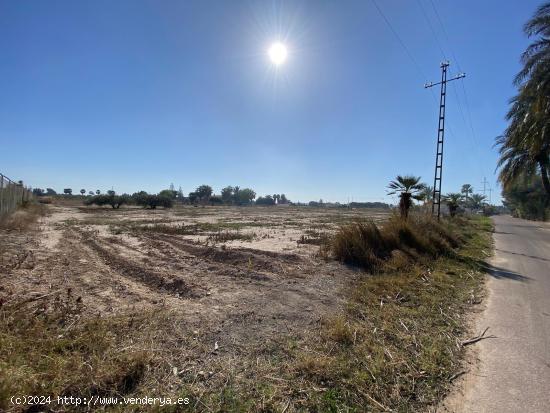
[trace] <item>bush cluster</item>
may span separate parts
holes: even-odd
[[[132,198],[135,203],[146,208],[155,209],[158,207],[171,208],[173,205],[173,198],[165,194],[161,193],[157,195],[151,194],[142,191],[132,195]]]
[[[394,215],[379,227],[374,222],[356,222],[342,226],[335,235],[330,244],[330,250],[335,258],[345,263],[358,266],[370,271],[378,270],[387,265],[391,267],[398,263],[398,267],[423,256],[435,257],[439,255],[449,253],[461,243],[461,239],[452,233],[449,223],[439,222],[427,216],[415,215],[406,220]]]
[[[121,205],[126,204],[130,202],[130,196],[126,194],[120,195],[116,195],[113,193],[106,194],[96,195],[89,198],[84,201],[85,205],[96,205],[101,206],[110,205],[114,209],[118,209]]]
[[[85,205],[96,205],[101,206],[110,205],[113,209],[117,209],[124,204],[135,204],[146,208],[155,209],[158,207],[171,208],[173,205],[173,199],[165,194],[161,193],[157,195],[153,194],[148,194],[147,192],[143,191],[135,193],[131,196],[127,194],[117,195],[113,192],[110,191],[110,193],[97,195],[87,198],[84,202]]]

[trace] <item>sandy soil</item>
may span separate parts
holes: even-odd
[[[319,238],[335,230],[339,224],[356,219],[385,219],[386,212],[373,210],[333,210],[308,208],[270,207],[233,208],[229,207],[182,207],[167,211],[124,208],[119,210],[60,206],[50,206],[48,215],[40,219],[39,230],[3,233],[0,242],[0,304],[23,301],[32,302],[36,311],[45,311],[61,298],[72,297],[81,308],[79,318],[105,317],[151,312],[170,314],[162,326],[134,345],[165,352],[153,372],[165,388],[178,389],[186,379],[192,382],[196,392],[208,391],[215,379],[225,384],[228,368],[249,376],[263,359],[269,372],[273,349],[280,349],[284,340],[296,340],[318,330],[324,316],[336,314],[344,303],[342,291],[359,273],[336,262],[323,260],[319,255]],[[228,233],[246,238],[219,242],[213,236]],[[186,376],[172,375],[173,365],[188,372]]]
[[[350,278],[357,276],[356,272],[334,262],[326,262],[318,256],[318,236],[334,230],[339,223],[355,219],[371,218],[377,220],[385,218],[386,212],[369,210],[334,210],[303,208],[280,208],[182,207],[167,211],[126,208],[118,210],[79,207],[51,206],[49,214],[41,219],[39,232],[4,234],[1,252],[0,277],[0,299],[4,302],[39,299],[46,304],[60,294],[73,295],[82,304],[84,316],[105,316],[143,309],[169,308],[178,310],[189,326],[213,332],[218,343],[245,343],[258,342],[279,334],[300,333],[314,326],[324,314],[335,312],[342,303],[338,293]],[[217,243],[211,236],[221,232],[248,234],[250,238]],[[170,233],[165,227],[193,228],[193,234]]]

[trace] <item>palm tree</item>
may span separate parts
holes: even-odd
[[[391,191],[387,195],[399,194],[400,200],[399,205],[401,217],[407,220],[409,209],[413,204],[412,200],[423,200],[422,192],[425,188],[425,184],[420,183],[421,178],[409,175],[403,176],[398,175],[395,180],[391,181],[388,187]]]
[[[468,200],[470,194],[473,194],[473,189],[472,185],[468,184],[463,184],[461,190],[461,192],[464,196],[466,200]]]
[[[547,195],[550,199],[550,181],[549,177],[550,163],[550,100],[543,96],[538,96],[537,91],[533,90],[530,85],[525,85],[518,96],[511,100],[512,106],[507,115],[507,119],[510,123],[503,135],[497,137],[496,144],[499,148],[500,158],[498,162],[499,178],[505,188],[509,186],[523,173],[533,175],[538,169]]]
[[[524,25],[524,32],[528,37],[539,36],[526,50],[522,55],[521,60],[524,66],[522,70],[517,75],[515,79],[516,85],[520,85],[533,76],[538,73],[545,74],[546,82],[549,80],[548,65],[550,62],[550,1],[539,7],[532,18]]]
[[[550,201],[550,57],[550,3],[545,3],[537,9],[535,14],[524,27],[524,31],[528,37],[537,37],[522,55],[523,68],[515,78],[515,83],[519,89],[518,95],[511,100],[511,107],[507,115],[509,125],[502,136],[497,137],[496,144],[499,148],[500,158],[498,163],[499,173],[499,178],[505,189],[511,186],[523,174],[533,176],[538,169],[547,197],[547,202]]]
[[[434,188],[431,186],[424,184],[424,187],[420,193],[420,194],[422,197],[422,202],[423,200],[425,204],[431,203],[433,199],[433,192]]]
[[[455,216],[463,197],[462,194],[458,193],[450,193],[444,196],[444,201],[447,205],[449,209],[449,212],[451,216]]]
[[[472,208],[477,210],[481,208],[483,206],[485,199],[486,201],[486,196],[479,194],[473,194],[470,199],[470,204]]]

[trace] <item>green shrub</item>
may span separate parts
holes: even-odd
[[[173,205],[173,199],[169,196],[165,194],[161,193],[157,195],[147,193],[144,191],[132,194],[132,198],[136,204],[142,206],[146,208],[155,209],[159,206],[166,208],[171,208]]]
[[[84,202],[85,205],[96,205],[101,206],[110,205],[114,209],[118,209],[121,205],[129,203],[131,199],[128,194],[119,195],[115,195],[111,190],[109,194],[98,195],[87,198]]]

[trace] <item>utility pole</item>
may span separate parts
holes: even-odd
[[[430,82],[424,85],[425,88],[429,88],[441,84],[439,114],[436,158],[433,191],[432,210],[432,215],[437,215],[438,221],[440,217],[441,189],[442,177],[443,155],[444,132],[445,120],[446,90],[446,86],[448,82],[465,77],[465,73],[460,73],[453,78],[447,79],[447,70],[450,63],[447,61],[443,61],[440,66],[442,71],[441,81],[436,83]],[[437,213],[436,210],[436,204],[437,206]]]
[[[490,186],[488,190],[489,192],[489,205],[491,205],[492,192],[492,188]]]
[[[486,179],[486,177],[484,177],[482,182],[483,186],[483,195],[486,196],[486,186],[489,182]]]

